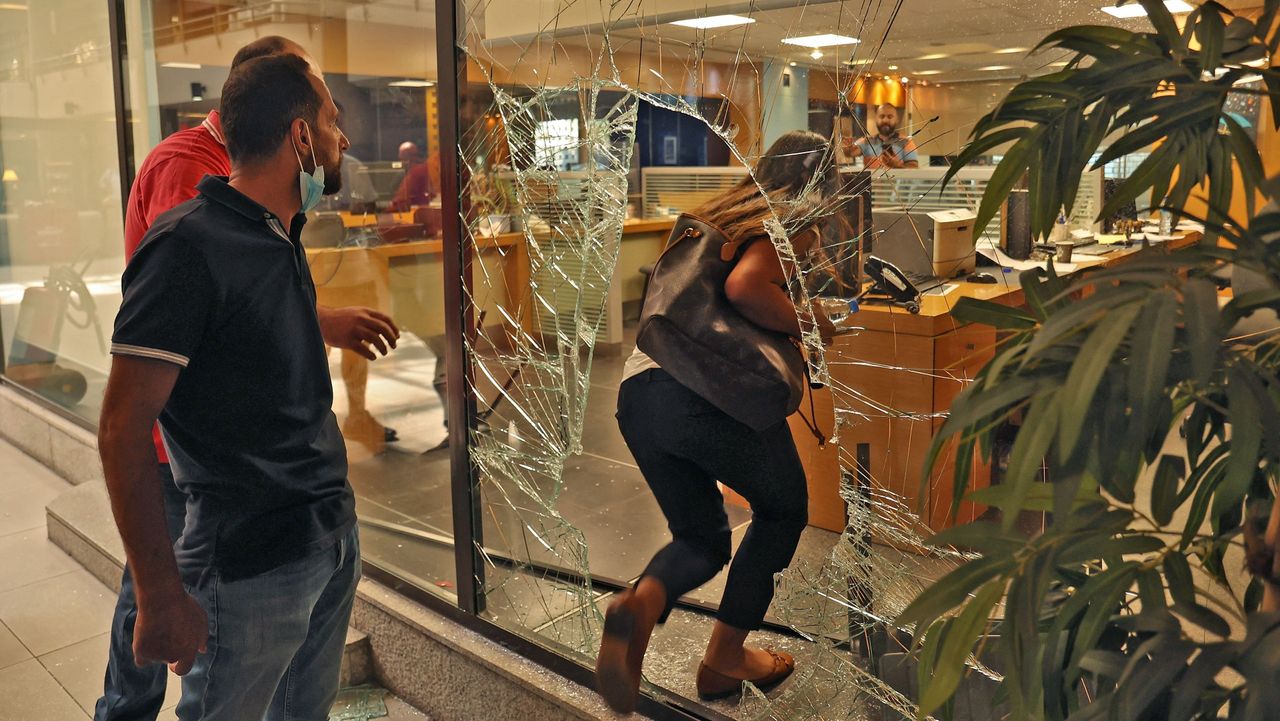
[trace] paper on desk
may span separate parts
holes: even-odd
[[[1125,236],[1122,234],[1100,234],[1095,238],[1099,244],[1117,244],[1125,242]]]
[[[925,291],[920,295],[927,295],[944,296],[949,294],[959,287],[957,284],[951,283],[946,283],[942,285]]]
[[[983,240],[978,243],[976,247],[977,252],[990,259],[1002,267],[1021,271],[1036,268],[1045,268],[1048,261],[1017,260],[1006,254],[990,240]],[[1053,261],[1053,267],[1059,274],[1075,272],[1078,264]]]
[[[1184,219],[1179,221],[1177,224],[1177,229],[1186,231],[1203,232],[1204,230],[1204,225],[1198,222]]]

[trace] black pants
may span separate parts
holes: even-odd
[[[669,594],[665,619],[676,599],[711,579],[731,560],[731,532],[717,480],[743,496],[750,503],[754,517],[731,565],[717,620],[747,631],[759,628],[774,593],[773,575],[789,565],[807,520],[807,486],[802,466],[786,421],[759,433],[736,421],[662,371],[654,369],[625,380],[620,389],[617,416],[622,434],[666,518],[674,540],[656,554],[643,574],[660,579]]]

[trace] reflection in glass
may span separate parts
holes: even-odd
[[[451,598],[455,579],[447,452],[434,451],[445,438],[443,358],[443,298],[439,188],[438,97],[435,85],[434,4],[393,0],[354,4],[312,0],[289,3],[278,12],[262,13],[231,5],[179,0],[155,0],[126,8],[127,31],[136,39],[126,67],[139,161],[161,138],[201,122],[217,106],[235,49],[262,36],[279,35],[301,44],[320,69],[340,111],[339,123],[351,144],[342,161],[342,188],[311,212],[302,237],[320,306],[363,307],[391,316],[403,332],[396,350],[371,362],[354,351],[331,349],[329,357],[334,389],[334,409],[347,442],[351,482],[356,491],[365,560],[428,590]]]
[[[118,278],[123,266],[122,214],[107,6],[91,0],[55,0],[43,3],[7,4],[0,11],[0,184],[0,326],[3,330],[5,376],[89,421],[96,421],[109,361],[104,340],[120,299]]]

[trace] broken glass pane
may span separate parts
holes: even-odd
[[[474,0],[460,5],[459,47],[466,59],[466,81],[461,90],[464,242],[473,263],[465,300],[476,312],[476,333],[466,341],[480,423],[470,442],[481,489],[480,583],[486,617],[591,665],[610,594],[634,582],[653,553],[668,542],[666,524],[612,418],[624,360],[632,349],[644,286],[676,217],[743,181],[775,138],[790,130],[811,130],[831,140],[813,184],[829,179],[839,189],[830,203],[808,212],[777,201],[763,226],[783,262],[816,387],[790,422],[809,480],[809,525],[755,642],[790,651],[797,656],[797,674],[778,690],[711,705],[736,718],[834,719],[915,717],[908,639],[892,620],[917,593],[964,559],[960,551],[925,544],[932,532],[988,510],[965,502],[952,519],[950,480],[956,450],[944,449],[939,469],[923,484],[924,459],[951,402],[992,354],[997,340],[991,328],[958,325],[949,314],[975,253],[940,257],[935,212],[974,210],[993,169],[973,167],[944,189],[940,179],[973,125],[1020,76],[1050,71],[1060,59],[1027,51],[1050,30],[1086,19],[1044,2],[757,3],[750,5],[639,2]],[[723,574],[688,595],[650,645],[645,673],[654,694],[696,698],[692,681],[726,580]],[[870,254],[940,278],[913,301],[867,291]],[[735,545],[752,517],[741,498],[725,493]],[[843,332],[824,348],[812,309],[817,299]],[[858,139],[901,133],[893,151],[864,154]],[[795,253],[796,232],[817,222],[821,240],[812,252]],[[974,466],[975,484],[985,485],[1000,469]],[[877,110],[893,107],[897,127],[880,127]],[[1101,173],[1092,196],[1077,200],[1084,213],[1101,195]],[[999,220],[983,237],[1000,238]],[[996,676],[975,663],[976,678]]]

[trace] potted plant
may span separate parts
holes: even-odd
[[[1024,172],[1030,185],[1032,236],[1046,235],[1060,206],[1070,207],[1083,170],[1155,144],[1155,148],[1101,210],[1103,217],[1150,190],[1152,209],[1199,217],[1206,231],[1199,245],[1175,252],[1146,251],[1119,266],[1070,280],[1034,270],[1021,275],[1025,309],[963,299],[953,311],[962,321],[992,324],[1003,333],[996,356],[955,403],[933,450],[935,459],[949,441],[961,453],[991,458],[994,434],[1006,421],[1021,420],[1003,484],[967,494],[1002,511],[1003,521],[970,523],[939,534],[933,542],[967,547],[978,554],[919,595],[898,621],[915,630],[922,715],[943,713],[976,650],[1004,669],[998,698],[1016,719],[1155,719],[1272,718],[1280,707],[1280,620],[1260,578],[1233,579],[1248,545],[1257,574],[1273,576],[1280,518],[1274,489],[1280,472],[1280,346],[1275,339],[1235,339],[1232,326],[1255,310],[1280,308],[1280,209],[1254,207],[1257,193],[1272,198],[1256,143],[1223,106],[1242,80],[1259,75],[1270,103],[1273,121],[1280,117],[1280,72],[1269,63],[1280,45],[1276,24],[1280,0],[1266,0],[1255,19],[1240,18],[1212,0],[1190,13],[1181,29],[1160,0],[1140,0],[1155,30],[1148,33],[1093,26],[1063,28],[1040,45],[1071,53],[1064,69],[1020,83],[975,129],[951,174],[979,155],[1008,146],[985,194],[975,228],[983,227]],[[1217,277],[1228,266],[1249,269],[1267,279],[1264,288],[1219,304]],[[1015,516],[1026,509],[1052,513],[1045,532],[1029,540],[1012,528]],[[956,504],[967,488],[970,463],[956,463]],[[1204,214],[1184,212],[1192,193],[1204,194]],[[1244,193],[1247,217],[1231,217],[1232,200]]]

